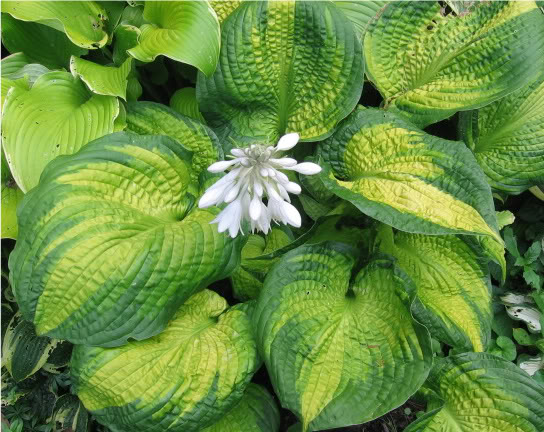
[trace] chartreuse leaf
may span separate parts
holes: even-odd
[[[459,126],[460,134],[474,153],[476,159],[486,175],[493,189],[515,194],[522,192],[531,187],[544,182],[544,72],[541,78],[533,83],[493,103],[475,111],[461,113]]]
[[[24,194],[17,186],[11,175],[9,167],[5,158],[4,151],[0,149],[1,153],[1,206],[1,238],[9,238],[16,239],[18,232],[17,217],[16,210],[24,195]],[[2,84],[5,79],[2,77]]]
[[[61,431],[70,430],[74,432],[88,432],[90,420],[89,415],[77,397],[72,394],[64,394],[56,400],[52,416],[51,417],[54,427],[53,431]]]
[[[25,192],[36,186],[43,170],[47,163],[62,154],[74,153],[90,141],[113,131],[115,120],[119,112],[119,102],[115,97],[95,95],[88,91],[84,83],[67,72],[53,71],[40,76],[29,91],[18,87],[11,89],[5,100],[2,125],[2,137],[7,159],[14,177],[20,188]]]
[[[274,400],[267,390],[261,386],[256,384],[250,383],[247,387],[243,397],[237,405],[228,412],[225,416],[212,426],[202,430],[202,432],[279,432],[280,420],[279,411]]]
[[[92,92],[101,95],[116,96],[126,100],[127,79],[132,67],[132,59],[128,58],[120,67],[110,66],[104,66],[90,61],[75,57],[71,57],[70,68],[72,74],[76,77],[80,77],[83,82],[87,85]]]
[[[209,0],[210,4],[214,10],[217,16],[220,23],[222,24],[227,17],[241,4],[243,0]]]
[[[174,93],[170,99],[170,107],[179,113],[186,116],[198,121],[205,124],[205,120],[201,113],[199,109],[198,102],[196,98],[196,92],[195,88],[191,87],[187,87],[178,90]]]
[[[218,136],[237,141],[253,141],[257,138],[273,142],[286,132],[298,132],[303,141],[319,140],[329,135],[338,122],[354,108],[360,96],[363,83],[364,64],[361,45],[349,21],[332,3],[299,1],[281,2],[270,1],[256,2],[244,2],[231,14],[222,27],[222,48],[217,69],[214,75],[209,78],[200,75],[197,84],[197,93],[202,113],[211,127],[218,131]]]
[[[166,328],[161,334],[145,340],[132,342],[117,348],[102,348],[79,345],[74,348],[71,365],[74,390],[85,406],[99,421],[115,430],[143,430],[185,432],[200,431],[219,420],[242,399],[244,391],[257,367],[257,353],[248,316],[240,309],[229,309],[226,301],[216,293],[206,290],[192,296],[179,308]]]
[[[357,273],[357,251],[348,245],[334,242],[325,242],[315,245],[305,245],[286,253],[268,274],[255,311],[253,315],[259,349],[264,359],[276,392],[283,406],[296,414],[302,421],[304,430],[319,430],[366,422],[387,412],[405,402],[424,383],[432,360],[431,340],[426,329],[411,318],[410,306],[414,288],[410,280],[393,266],[393,262],[386,258],[375,259]]]
[[[108,18],[105,9],[94,1],[75,1],[65,2],[43,1],[2,1],[1,11],[8,13],[18,20],[36,22],[44,24],[57,30],[65,32],[69,39],[77,46],[89,49],[99,48],[105,45],[108,40],[105,23]],[[39,45],[44,47],[43,42]]]
[[[117,27],[115,31],[115,41],[113,49],[113,59],[115,64],[119,66],[124,63],[126,59],[130,57],[127,51],[137,45],[140,31],[137,27],[130,25],[122,24]]]
[[[460,233],[489,235],[503,243],[498,232],[491,191],[482,173],[470,152],[461,143],[449,141],[429,135],[394,114],[375,109],[361,109],[356,111],[341,124],[332,137],[321,143],[319,149],[324,161],[331,166],[332,171],[324,170],[321,177],[326,187],[340,197],[352,203],[364,213],[387,224],[404,231],[431,234]]]
[[[19,209],[19,238],[10,258],[12,285],[23,316],[35,324],[38,333],[89,345],[114,346],[126,343],[128,338],[143,339],[159,333],[186,299],[215,280],[228,276],[239,263],[242,238],[233,239],[217,232],[216,224],[210,224],[218,210],[200,210],[194,206],[197,186],[190,181],[191,154],[169,137],[139,135],[120,132],[103,137],[84,147],[76,154],[57,158],[49,164],[41,179],[40,184],[26,195]]]
[[[442,407],[431,411],[417,420],[405,429],[405,432],[473,432],[478,430],[488,432],[538,432],[544,430],[544,387],[511,362],[488,353],[465,353],[438,360],[432,371],[426,384],[444,401]]]
[[[3,13],[1,17],[2,29],[2,44],[12,53],[23,52],[29,63],[37,63],[51,69],[68,68],[71,55],[79,56],[87,54],[88,50],[82,48],[72,43],[65,33],[41,24],[16,20],[11,15]]]
[[[385,238],[381,243],[381,250],[395,257],[400,268],[408,274],[417,288],[417,298],[414,304],[413,313],[419,321],[424,323],[434,337],[457,349],[484,351],[490,339],[493,314],[491,306],[491,293],[486,260],[482,260],[481,253],[460,237],[451,235],[441,236],[430,236],[398,232],[393,237]],[[392,233],[390,227],[382,227],[382,234]]]
[[[32,375],[36,372],[46,363],[50,353],[58,345],[58,340],[51,339],[47,337],[38,337],[35,332],[33,324],[27,321],[22,320],[20,314],[16,314],[11,320],[9,324],[3,340],[2,351],[2,363],[7,369],[15,381],[21,381]]]
[[[127,129],[138,134],[157,134],[170,136],[185,148],[193,152],[192,172],[195,179],[214,162],[223,158],[223,154],[220,143],[212,130],[194,119],[180,114],[167,106],[151,102],[134,102],[127,105]]]
[[[140,28],[139,44],[128,51],[130,55],[143,62],[152,62],[159,54],[196,67],[208,76],[212,74],[216,68],[220,47],[220,26],[216,14],[210,6],[207,1],[183,1],[179,2],[159,1],[145,2],[143,16],[146,21]]]
[[[385,99],[385,106],[400,110],[417,124],[426,125],[447,118],[456,112],[484,106],[535,80],[544,68],[544,16],[532,1],[524,2],[480,2],[467,13],[457,16],[444,14],[439,3],[432,1],[398,1],[386,7],[382,15],[371,27],[365,36],[364,49],[369,75]]]

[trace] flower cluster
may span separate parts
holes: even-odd
[[[282,136],[275,147],[255,144],[243,149],[238,148],[231,151],[233,160],[215,162],[207,169],[211,172],[216,173],[230,170],[227,174],[208,189],[199,201],[199,208],[205,208],[223,203],[228,204],[212,223],[217,223],[219,232],[229,231],[230,237],[235,237],[241,229],[241,223],[245,220],[249,221],[252,232],[258,230],[265,233],[269,231],[271,222],[289,224],[295,227],[301,227],[301,217],[297,209],[291,204],[289,193],[297,194],[301,193],[301,187],[296,183],[292,182],[282,170],[290,170],[307,175],[317,174],[322,170],[319,165],[308,162],[298,163],[295,159],[287,157],[281,157],[281,152],[292,149],[298,142],[299,136],[296,132]],[[262,202],[265,197],[267,202]]]

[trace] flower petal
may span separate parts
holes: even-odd
[[[226,161],[222,161],[216,162],[209,166],[208,169],[209,172],[216,173],[222,172],[224,171],[231,166],[239,162],[239,159],[232,159],[234,160]]]
[[[307,175],[313,175],[319,173],[322,169],[320,166],[314,163],[308,162],[303,162],[291,168],[287,168],[300,173]]]
[[[278,151],[286,151],[292,149],[298,142],[300,138],[299,134],[297,133],[290,133],[282,136],[277,144],[275,149]]]
[[[281,202],[281,209],[284,221],[289,224],[297,228],[301,226],[301,216],[297,209],[291,204],[287,202]]]
[[[254,195],[254,196],[251,201],[249,208],[249,214],[251,219],[255,221],[256,221],[260,218],[262,209],[262,203],[258,195]]]
[[[299,184],[292,182],[286,183],[288,184],[283,185],[288,192],[291,193],[297,194],[297,195],[301,193],[301,188]]]
[[[203,196],[199,199],[199,208],[206,208],[216,204],[220,202],[220,199],[224,192],[224,188],[216,188],[214,189],[208,189]]]

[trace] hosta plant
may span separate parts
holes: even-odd
[[[136,1],[2,2],[2,43],[7,52],[2,61],[2,237],[11,239],[2,253],[2,276],[9,287],[3,298],[3,386],[10,430],[255,432],[316,431],[361,424],[399,411],[414,420],[406,431],[464,431],[539,432],[544,429],[543,259],[542,192],[544,185],[544,12],[540,2],[526,1],[195,1]],[[29,405],[38,399],[44,408],[31,420]],[[528,197],[541,206],[529,211],[522,205]],[[416,421],[406,402],[421,410]]]

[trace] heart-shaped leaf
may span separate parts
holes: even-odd
[[[533,186],[544,183],[544,72],[543,77],[531,84],[479,110],[461,113],[459,126],[460,134],[474,153],[475,157],[485,173],[492,188],[509,193],[517,194]]]
[[[8,14],[2,14],[1,18],[2,28],[2,44],[12,53],[23,52],[29,63],[37,63],[51,69],[55,69],[68,68],[71,55],[78,56],[87,54],[88,50],[79,47],[71,42],[64,32],[56,30],[48,26],[36,23],[17,20]],[[50,46],[55,49],[44,49],[45,46]]]
[[[202,112],[207,121],[222,138],[238,141],[254,141],[258,138],[273,142],[287,132],[298,132],[303,141],[319,140],[329,135],[338,122],[354,108],[361,94],[364,68],[361,45],[349,21],[332,3],[303,1],[289,2],[264,1],[260,2],[243,2],[226,20],[222,29],[222,48],[217,69],[214,75],[207,79],[200,75],[197,84],[197,94]]]
[[[67,2],[43,1],[1,1],[1,11],[8,13],[18,20],[37,22],[66,33],[69,39],[76,45],[83,48],[92,49],[99,48],[105,45],[108,40],[105,23],[108,19],[105,9],[94,1],[71,1]],[[38,45],[43,47],[43,41]]]
[[[4,106],[2,124],[2,137],[7,159],[14,177],[20,188],[25,192],[36,186],[43,170],[47,163],[59,155],[74,153],[90,141],[113,131],[115,120],[119,112],[119,101],[114,97],[91,94],[79,79],[66,72],[54,71],[40,76],[29,91],[15,86],[8,94]]]
[[[74,155],[59,157],[49,164],[38,186],[25,196],[19,210],[20,239],[10,257],[10,275],[18,303],[25,317],[36,325],[38,334],[55,335],[59,338],[89,345],[114,346],[125,343],[128,338],[143,339],[159,333],[186,299],[215,280],[228,276],[239,263],[242,238],[233,239],[217,232],[216,225],[210,224],[218,210],[200,210],[194,207],[197,186],[190,182],[191,154],[169,137],[145,136],[120,132],[106,136],[86,146]]]
[[[70,64],[71,73],[76,77],[80,77],[93,93],[103,95],[116,96],[126,100],[127,79],[132,67],[132,59],[128,58],[120,67],[110,66],[104,66],[76,57],[72,57]]]
[[[187,87],[182,89],[177,90],[172,96],[170,100],[170,107],[174,110],[181,114],[191,118],[205,124],[205,120],[202,115],[199,109],[198,102],[196,98],[196,92],[195,88],[191,87]]]
[[[159,54],[196,67],[208,76],[214,72],[219,54],[220,44],[220,26],[216,14],[210,6],[207,1],[182,1],[178,2],[164,1],[151,1],[145,3],[143,17],[147,22],[140,27],[141,32],[138,45],[128,51],[130,55],[143,62],[152,62]]]
[[[356,250],[345,244],[326,242],[316,245],[301,246],[284,255],[268,274],[255,311],[253,315],[259,349],[282,405],[295,413],[302,421],[304,430],[319,430],[366,422],[382,415],[405,402],[425,381],[432,362],[431,342],[427,330],[411,318],[410,305],[414,288],[410,280],[393,266],[392,260],[376,259],[357,273]]]
[[[535,80],[544,68],[544,16],[533,2],[480,2],[464,14],[446,14],[437,1],[398,1],[387,6],[379,19],[371,27],[365,37],[365,56],[369,75],[385,99],[385,105],[400,110],[417,124],[423,126],[446,118],[459,111],[477,108],[488,104]]]
[[[394,114],[375,109],[359,109],[343,122],[332,137],[321,143],[319,149],[324,161],[331,166],[332,171],[324,170],[321,177],[326,187],[340,197],[349,201],[367,215],[403,231],[431,234],[460,233],[490,235],[502,244],[498,230],[491,191],[485,177],[471,153],[462,143],[449,141],[429,135]]]
[[[489,432],[538,432],[544,430],[544,387],[511,362],[487,353],[465,353],[440,360],[434,367],[426,384],[443,402],[442,407],[432,410],[405,429],[405,432],[473,432],[478,430]]]
[[[229,309],[226,301],[216,293],[205,290],[192,296],[177,311],[164,331],[152,338],[115,348],[94,348],[83,345],[76,346],[72,355],[71,370],[74,389],[85,406],[102,423],[116,430],[142,430],[182,432],[198,432],[217,421],[242,398],[244,391],[257,367],[257,352],[248,315],[239,309]]]

